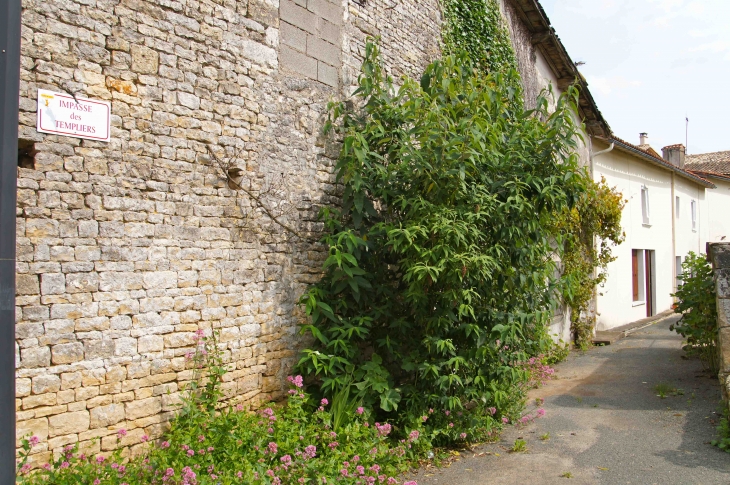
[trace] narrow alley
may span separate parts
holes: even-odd
[[[527,411],[535,411],[537,399],[543,399],[546,416],[521,429],[507,429],[500,442],[462,452],[460,460],[441,470],[431,468],[420,473],[418,483],[424,485],[542,484],[695,484],[710,485],[730,483],[730,461],[727,454],[709,444],[714,439],[720,395],[717,379],[704,372],[698,359],[686,359],[681,349],[682,338],[668,328],[678,317],[672,316],[609,346],[595,348],[584,354],[576,352],[557,367],[556,379],[531,392]],[[510,452],[517,438],[526,441],[527,452]]]

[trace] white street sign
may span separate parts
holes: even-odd
[[[108,142],[110,141],[110,119],[111,103],[104,101],[92,100],[78,97],[74,98],[70,94],[38,89],[37,130],[40,132]]]

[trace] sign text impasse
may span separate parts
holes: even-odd
[[[74,97],[69,94],[38,89],[37,131],[41,132],[107,142],[110,142],[110,116],[111,106],[109,102]]]

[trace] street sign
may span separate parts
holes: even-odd
[[[37,130],[40,132],[107,142],[110,142],[110,118],[111,106],[110,102],[75,97],[67,93],[60,93],[47,90],[38,89]]]

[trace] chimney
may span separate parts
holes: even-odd
[[[677,145],[672,145],[662,148],[662,152],[663,158],[667,161],[680,168],[684,168],[686,150],[684,145],[680,144],[675,144]]]
[[[643,132],[641,133],[640,134],[640,146],[643,146],[648,144],[647,139],[648,141],[648,134],[644,132]]]

